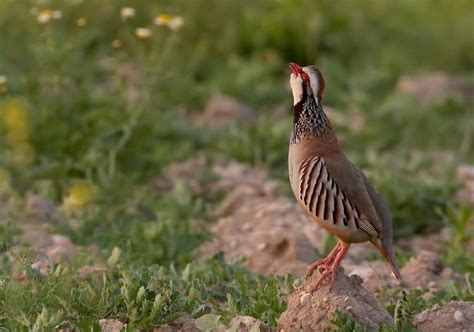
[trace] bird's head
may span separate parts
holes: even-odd
[[[290,63],[289,66],[291,70],[290,79],[290,84],[294,100],[294,105],[298,104],[306,98],[314,98],[314,101],[319,105],[322,99],[322,95],[325,87],[325,82],[323,77],[320,71],[317,67],[313,65],[302,67],[295,63]]]

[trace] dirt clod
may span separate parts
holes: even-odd
[[[278,186],[274,181],[269,180],[265,172],[239,163],[220,163],[214,167],[214,173],[220,178],[212,186],[214,190],[228,193],[225,199],[217,209],[218,221],[210,228],[215,235],[212,240],[201,247],[201,253],[209,257],[219,251],[224,251],[227,259],[231,260],[241,256],[246,257],[245,265],[252,270],[262,273],[284,274],[291,272],[297,275],[304,275],[308,264],[316,259],[315,248],[321,248],[324,242],[324,230],[308,218],[302,209],[292,200],[278,193]]]
[[[274,330],[267,325],[261,321],[253,317],[249,316],[238,316],[234,318],[233,318],[229,325],[229,326],[233,327],[237,327],[237,331],[246,332],[255,331],[266,332],[270,332]]]
[[[420,103],[425,104],[434,98],[445,95],[459,95],[466,99],[472,98],[473,88],[469,83],[461,79],[451,77],[442,72],[435,72],[422,75],[412,76],[401,76],[396,86],[397,90],[414,96]]]
[[[231,97],[222,95],[217,95],[212,97],[206,106],[203,113],[198,121],[203,122],[212,127],[217,128],[225,128],[235,123],[251,123],[256,120],[256,116],[249,106]]]
[[[319,271],[315,271],[311,276],[306,279],[303,285],[292,293],[289,297],[287,310],[283,313],[278,321],[278,330],[293,331],[299,330],[306,331],[319,331],[334,328],[334,326],[331,322],[334,316],[336,310],[350,315],[361,325],[371,328],[375,328],[383,324],[393,324],[393,320],[391,316],[381,308],[373,297],[362,285],[362,280],[356,275],[349,277],[345,274],[344,269],[339,268],[334,286],[330,293],[326,282],[320,289],[313,291],[314,286],[321,275]],[[302,297],[309,297],[308,300],[302,301]]]
[[[452,271],[452,269],[443,267],[440,256],[436,253],[424,250],[423,250],[415,257],[411,258],[401,271],[403,278],[403,285],[410,288],[421,287],[425,287],[427,286],[434,289],[439,289],[446,279],[456,280],[461,278]]]
[[[437,306],[422,312],[415,316],[412,321],[412,324],[416,327],[417,331],[424,332],[440,331],[461,332],[461,331],[470,332],[474,331],[474,302],[452,301],[441,306]]]
[[[120,332],[125,326],[125,324],[120,321],[116,319],[101,319],[99,322],[100,327],[102,332]]]
[[[183,314],[183,315],[173,322],[168,324],[157,326],[153,329],[153,332],[200,332],[200,331],[195,325],[195,319],[191,316],[188,314]]]
[[[463,186],[457,194],[457,198],[460,202],[464,202],[470,204],[474,204],[474,165],[460,165],[457,170],[457,177],[460,182],[463,183]]]

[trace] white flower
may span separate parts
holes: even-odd
[[[135,31],[135,35],[140,39],[146,39],[150,37],[151,35],[151,30],[147,28],[137,28]]]
[[[184,24],[184,19],[180,16],[176,16],[171,19],[171,20],[167,25],[169,28],[170,29],[174,31],[180,29]]]
[[[125,7],[121,8],[121,17],[123,21],[125,21],[132,17],[134,17],[136,12],[134,8],[130,7]]]

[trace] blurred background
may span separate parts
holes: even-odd
[[[273,326],[286,305],[282,296],[293,277],[262,277],[238,263],[227,265],[217,258],[196,262],[196,249],[211,238],[217,207],[228,192],[205,190],[218,177],[212,167],[220,162],[237,162],[272,179],[283,197],[292,198],[287,179],[287,141],[292,119],[292,99],[288,84],[288,62],[318,65],[326,79],[324,104],[348,157],[365,172],[387,200],[394,216],[396,241],[427,234],[443,234],[444,240],[438,251],[443,263],[462,274],[472,270],[474,179],[474,116],[473,103],[474,41],[474,2],[469,0],[447,1],[295,1],[200,0],[188,1],[54,0],[0,1],[0,248],[1,253],[0,326],[10,329],[22,327],[95,326],[100,318],[118,318],[138,328],[171,321],[184,311],[195,317],[211,312],[220,314],[224,321],[245,312]],[[87,277],[76,290],[70,283],[84,266],[96,267],[105,278]],[[46,254],[59,242],[72,249],[55,256]],[[202,170],[175,171],[184,162],[197,162]],[[405,263],[414,254],[413,248],[397,253]],[[167,290],[160,295],[149,286],[151,281]],[[192,283],[183,271],[204,282]],[[145,300],[134,299],[142,287]],[[267,285],[259,291],[260,279]],[[328,237],[328,247],[335,239]]]

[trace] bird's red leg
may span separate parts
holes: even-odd
[[[339,252],[341,248],[341,244],[342,243],[338,242],[328,255],[327,257],[318,260],[308,266],[308,276],[312,274],[312,273],[317,267],[321,265],[326,265],[324,266],[330,265],[335,258],[338,252]]]
[[[317,290],[328,276],[332,273],[331,281],[329,285],[329,290],[331,290],[334,284],[336,275],[337,269],[341,263],[350,246],[350,244],[340,241],[341,248],[337,255],[335,260],[333,264],[326,270],[323,272],[314,289],[315,290]]]

